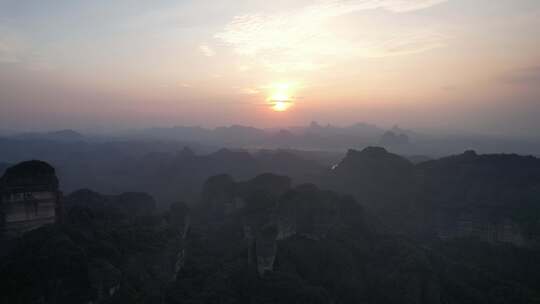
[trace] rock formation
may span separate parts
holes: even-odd
[[[23,233],[37,228],[47,224],[51,224],[55,222],[60,218],[61,208],[60,202],[61,196],[59,189],[59,183],[55,173],[55,168],[44,162],[35,160],[20,163],[7,169],[0,181],[1,224],[4,237],[10,238],[22,235]]]
[[[389,147],[394,147],[402,145],[406,145],[409,144],[409,137],[405,134],[397,134],[393,131],[387,131],[382,135],[380,139],[380,143],[382,146]]]
[[[210,178],[205,186],[203,194],[203,204],[213,220],[217,222],[224,222],[224,218],[234,217],[242,221],[244,237],[248,243],[248,261],[256,266],[258,273],[262,275],[266,272],[273,270],[277,249],[279,241],[294,237],[302,237],[314,240],[319,240],[336,231],[345,231],[349,228],[364,224],[362,208],[350,197],[342,196],[332,192],[319,190],[315,185],[307,184],[292,188],[290,178],[269,174],[264,174],[245,182],[234,182],[229,176],[218,176]]]

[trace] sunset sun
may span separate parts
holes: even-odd
[[[278,112],[283,112],[288,110],[292,105],[293,104],[289,101],[275,101],[272,106],[271,108],[275,111]]]
[[[291,86],[288,84],[277,84],[272,87],[272,92],[267,100],[269,104],[271,109],[277,112],[284,112],[290,109],[293,105],[293,99],[291,95]]]

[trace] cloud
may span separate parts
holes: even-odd
[[[336,5],[340,7],[342,11],[349,12],[361,10],[378,9],[384,9],[392,12],[401,13],[424,9],[449,1],[447,0],[362,0],[356,1],[335,1]]]
[[[245,88],[240,90],[240,93],[246,95],[255,95],[260,94],[260,90],[253,88]]]
[[[199,48],[200,50],[203,54],[204,55],[208,57],[214,57],[216,54],[214,50],[207,45],[201,45]]]
[[[338,58],[363,57],[372,58],[408,54],[421,52],[444,46],[445,37],[435,32],[425,29],[412,29],[396,28],[378,29],[376,33],[372,30],[364,28],[355,28],[356,32],[352,34],[350,29],[338,29],[329,27],[330,22],[351,13],[369,10],[380,9],[393,13],[404,13],[427,8],[448,1],[446,0],[356,0],[344,1],[332,0],[323,1],[296,11],[273,14],[251,14],[236,16],[222,31],[215,34],[215,38],[232,48],[239,55],[256,57],[262,65],[268,68],[280,71],[295,70],[316,70],[327,66]]]
[[[540,85],[540,66],[536,66],[532,67],[524,68],[511,71],[499,77],[499,81],[509,85]]]

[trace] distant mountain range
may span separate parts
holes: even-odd
[[[181,142],[183,146],[198,147],[207,152],[212,152],[224,147],[229,148],[260,149],[287,149],[344,152],[350,148],[359,149],[374,145],[384,147],[402,155],[410,155],[428,157],[439,157],[459,153],[465,150],[473,149],[483,153],[514,153],[540,155],[540,140],[535,140],[496,136],[465,134],[448,135],[432,133],[421,133],[395,126],[389,129],[382,128],[375,125],[364,123],[359,123],[343,127],[328,125],[323,125],[315,122],[305,126],[300,126],[277,129],[262,129],[248,126],[236,125],[211,129],[195,126],[182,126],[140,129],[126,131],[108,135],[85,134],[72,130],[63,130],[48,132],[41,132],[22,133],[9,136],[5,135],[3,139],[8,139],[26,142],[30,141],[72,143],[148,142],[171,143]]]
[[[340,149],[354,144],[355,146],[364,142],[375,142],[386,131],[375,126],[366,124],[358,124],[348,127],[322,126],[313,121],[308,127],[294,127],[282,129],[261,129],[238,125],[209,129],[198,127],[188,127],[178,126],[170,128],[157,128],[134,130],[123,134],[126,138],[194,141],[205,144],[229,147],[260,148],[258,147],[270,148],[281,147],[323,149]]]
[[[83,141],[85,138],[85,136],[78,132],[70,129],[62,130],[47,132],[34,132],[22,133],[12,136],[13,138],[27,140],[40,140],[63,141]]]

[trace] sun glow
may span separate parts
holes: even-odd
[[[288,110],[292,105],[293,104],[289,101],[275,101],[272,106],[272,109],[277,112],[283,112]]]
[[[280,84],[276,84],[269,87],[271,92],[271,93],[267,100],[271,107],[271,109],[277,112],[283,112],[288,110],[294,105],[291,91],[291,84],[281,83]]]

